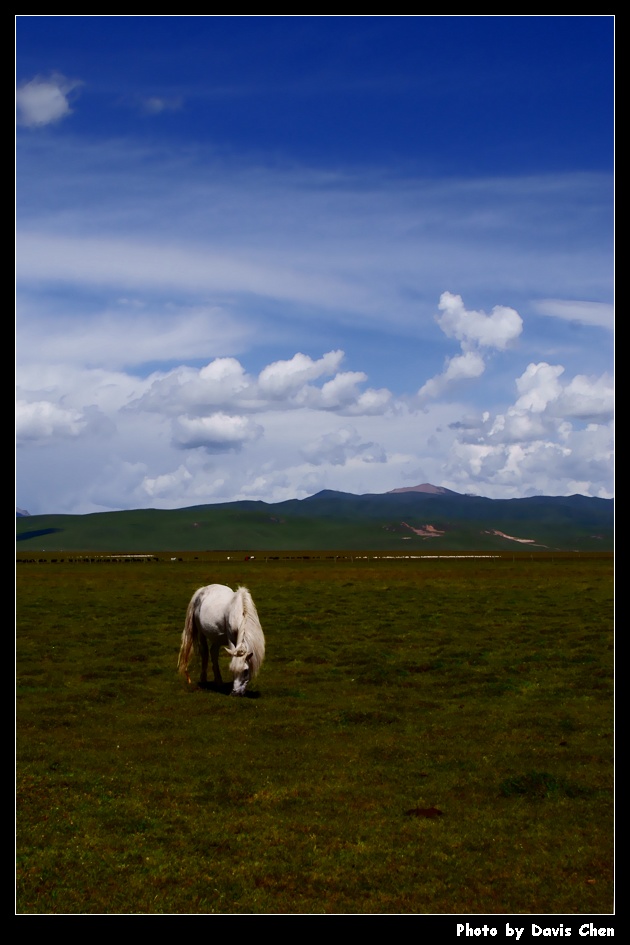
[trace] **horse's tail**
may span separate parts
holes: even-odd
[[[194,614],[196,602],[199,590],[192,596],[187,609],[184,628],[182,633],[181,644],[178,660],[178,672],[186,676],[187,681],[190,683],[190,677],[188,673],[188,667],[192,649],[197,648],[198,630]]]
[[[265,651],[265,643],[264,636],[254,601],[247,587],[241,586],[236,592],[240,601],[242,614],[237,635],[237,648],[244,644],[252,655],[250,663],[252,678],[257,675],[264,659]]]

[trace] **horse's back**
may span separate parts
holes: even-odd
[[[199,589],[195,596],[195,616],[202,631],[207,635],[223,637],[229,633],[228,622],[228,617],[234,603],[235,591],[230,587],[219,584],[213,584]]]
[[[195,596],[199,596],[204,599],[208,598],[220,601],[225,601],[230,599],[234,596],[235,592],[233,589],[225,585],[219,584],[212,584],[198,589]]]

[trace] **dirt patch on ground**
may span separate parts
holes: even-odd
[[[495,529],[491,529],[484,532],[486,534],[492,535],[503,538],[520,543],[537,544],[536,540],[532,539],[520,538],[508,535],[500,531]]]
[[[418,535],[424,537],[439,537],[444,536],[445,532],[437,529],[433,526],[428,524],[424,525],[419,528],[415,528],[404,522],[400,524]]]

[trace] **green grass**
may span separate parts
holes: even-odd
[[[612,559],[601,558],[401,561],[335,559],[230,561],[218,557],[103,566],[65,563],[19,566],[17,573],[17,913],[463,913],[609,913],[613,911],[613,712]],[[232,699],[210,689],[188,688],[174,672],[186,604],[196,587],[213,581],[250,586],[265,630],[268,656],[250,698]],[[413,816],[414,811],[434,806],[443,816]]]

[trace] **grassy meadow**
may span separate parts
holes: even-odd
[[[378,559],[351,555],[227,557],[218,553],[134,560],[80,559],[17,561],[17,914],[358,913],[388,914],[613,913],[613,556],[511,554],[503,558]],[[250,587],[265,632],[268,658],[246,698],[186,684],[175,670],[186,606],[195,588],[213,582]]]

